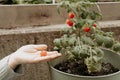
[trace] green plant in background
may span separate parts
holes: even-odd
[[[52,3],[52,0],[1,0],[0,3],[3,4],[44,4],[42,3],[47,4],[45,3],[49,4],[47,3]]]
[[[52,3],[53,0],[0,0],[0,3],[3,4],[48,4]],[[99,2],[99,0],[88,0],[91,2]],[[65,1],[67,0],[54,0],[57,2]],[[113,0],[113,2],[115,2],[120,1],[120,0]],[[71,1],[78,1],[76,0],[68,0]],[[107,0],[104,1],[107,2]]]
[[[52,0],[21,0],[21,1],[21,3],[22,3],[25,4],[23,3],[28,4],[35,4],[48,3],[52,3]],[[20,1],[20,0],[17,0],[19,1]]]
[[[88,0],[91,2],[98,2],[98,0]]]
[[[3,4],[16,4],[19,3],[15,0],[0,0],[0,3]]]
[[[59,13],[61,12],[59,11],[61,7],[66,8],[69,14],[69,19],[66,20],[66,22],[69,26],[69,27],[64,29],[63,31],[63,35],[59,38],[55,39],[54,42],[55,46],[54,49],[66,55],[67,55],[68,59],[72,60],[77,59],[83,59],[86,65],[87,65],[88,71],[89,73],[94,72],[99,72],[101,70],[102,60],[104,56],[104,53],[102,49],[103,47],[106,48],[110,49],[117,52],[120,52],[120,42],[116,41],[113,37],[113,33],[111,32],[104,32],[101,30],[99,25],[96,20],[97,18],[101,18],[101,14],[100,13],[90,9],[94,4],[95,3],[92,3],[88,0],[65,0],[61,2],[58,8]],[[99,11],[99,8],[98,9]]]
[[[91,2],[110,2],[110,0],[88,0]],[[111,2],[115,2],[120,1],[120,0],[111,0]],[[56,0],[56,2],[64,1],[66,0]],[[73,0],[68,0],[71,1],[75,1]]]

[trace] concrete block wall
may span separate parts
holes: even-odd
[[[33,27],[40,26],[38,27],[46,25],[60,24],[64,22],[66,18],[66,13],[64,10],[63,12],[60,16],[57,11],[56,5],[0,5],[0,28],[3,29],[9,29],[19,27],[19,28],[22,27],[28,27],[32,26]]]
[[[58,14],[57,9],[57,5],[0,5],[0,29],[10,29],[15,28],[28,27],[32,27],[30,26],[34,27],[38,26],[41,27],[39,26],[51,25],[64,23],[67,17],[67,14],[65,10],[62,10],[60,15]],[[103,18],[103,20],[120,20],[120,14],[119,16],[120,10],[120,2],[107,2],[109,3],[100,2],[102,3],[98,3],[102,12]],[[95,6],[94,5],[94,9],[98,11],[97,7]]]

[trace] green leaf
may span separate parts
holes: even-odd
[[[113,42],[114,43],[112,38],[108,37],[104,37],[104,44],[106,48],[111,48],[113,46]]]
[[[59,52],[61,48],[60,48],[56,46],[55,45],[54,50]]]
[[[80,30],[83,26],[84,24],[85,26],[86,21],[84,20],[80,20],[76,22],[75,26],[76,28],[80,28]]]
[[[116,51],[120,51],[120,43],[118,41],[117,43],[113,45],[113,50]]]
[[[62,46],[61,45],[61,40],[59,39],[55,39],[54,41],[54,45],[58,47]]]
[[[63,32],[64,34],[68,34],[69,33],[71,28],[67,28],[69,27],[65,28],[64,27]]]
[[[87,65],[88,71],[89,73],[94,72],[99,72],[101,69],[101,62],[97,62],[97,63],[92,60],[92,57],[87,58],[85,60],[85,64]]]
[[[95,45],[93,41],[90,37],[82,36],[81,39],[85,44],[90,44],[88,45],[94,46]]]
[[[95,34],[95,38],[98,45],[101,46],[103,44],[104,40],[104,36],[97,34]]]
[[[76,38],[74,37],[70,38],[69,37],[68,44],[71,46],[75,45],[76,41]]]
[[[89,15],[92,20],[95,20],[97,16],[96,15],[94,11],[89,14]]]
[[[60,2],[61,3],[57,6],[57,10],[60,15],[60,8],[62,8],[69,9],[69,5],[70,5],[69,1],[64,1]]]
[[[62,37],[61,40],[61,44],[63,47],[67,47],[68,45],[68,38],[66,37]]]
[[[103,57],[104,55],[104,51],[103,50],[99,48],[95,48],[95,50],[97,54],[98,57]]]
[[[75,46],[75,48],[74,46],[72,52],[75,57],[78,58],[79,54],[80,48],[79,46]]]
[[[82,11],[81,16],[82,19],[86,19],[88,16],[90,14],[86,11]]]
[[[82,45],[80,50],[79,53],[80,58],[84,58],[82,59],[89,57],[88,48],[88,46],[86,45]]]
[[[94,61],[97,62],[101,61],[102,60],[104,56],[104,52],[99,48],[95,48],[95,50],[92,50],[93,56]]]
[[[113,37],[113,34],[115,33],[111,32],[107,32],[103,35],[110,37]]]

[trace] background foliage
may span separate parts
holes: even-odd
[[[3,4],[48,4],[52,3],[53,0],[0,0],[0,3]],[[98,1],[102,2],[100,1],[108,2],[106,1],[111,1],[115,2],[116,1],[120,1],[120,0],[89,0],[87,1],[96,2],[100,2]],[[54,0],[58,3],[62,1],[66,1],[64,0]],[[67,0],[70,1],[76,1],[74,0]]]

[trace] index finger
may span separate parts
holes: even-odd
[[[40,45],[33,45],[34,48],[39,51],[43,50],[47,50],[47,45],[43,44],[38,44]]]

